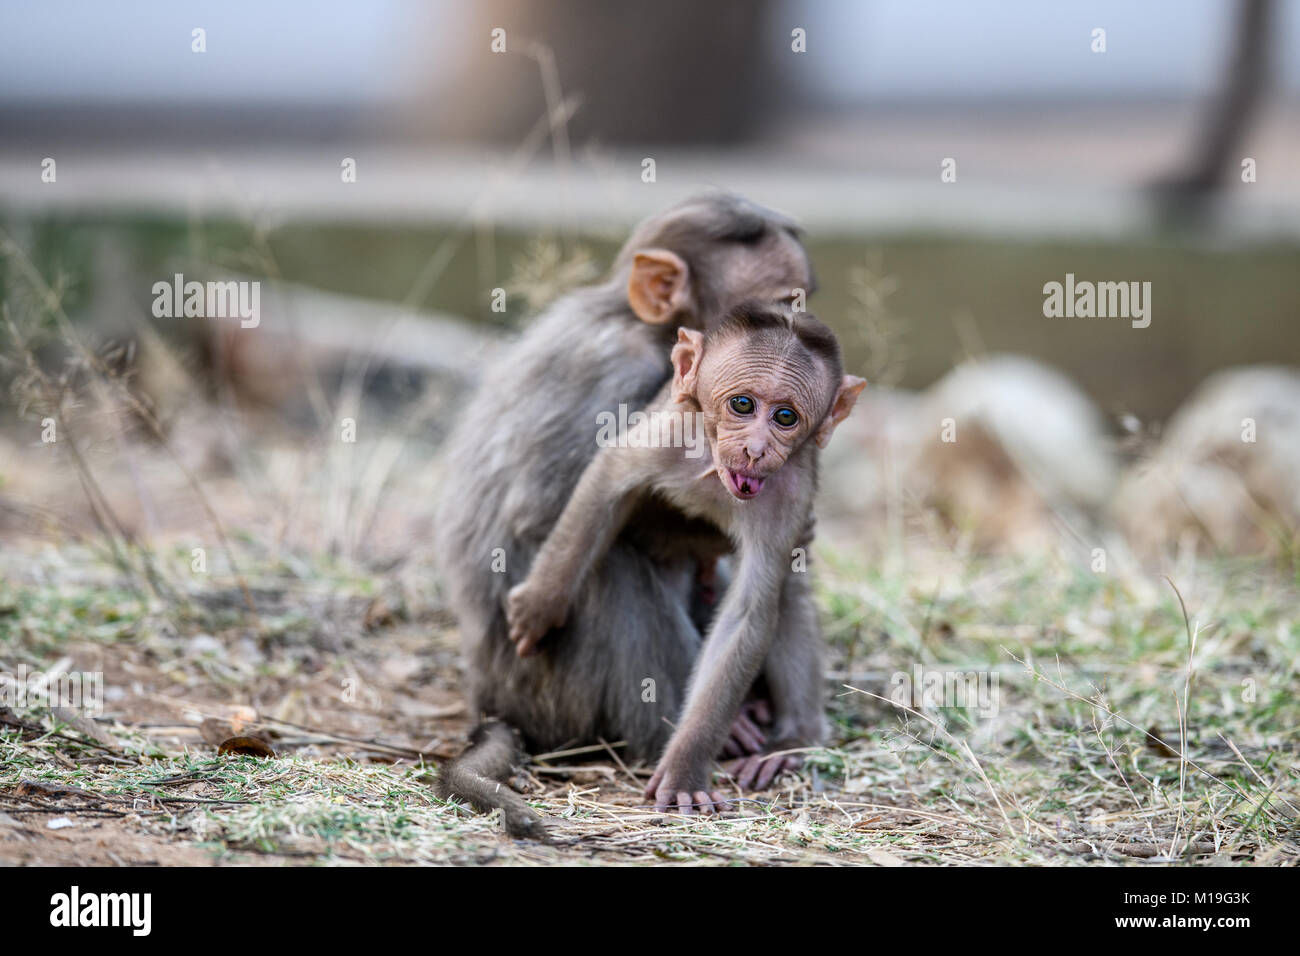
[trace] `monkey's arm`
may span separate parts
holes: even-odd
[[[526,579],[509,592],[506,609],[510,636],[520,657],[530,656],[546,632],[563,624],[582,583],[595,562],[605,554],[631,514],[648,469],[642,459],[654,449],[608,447],[600,450],[583,474],[558,521],[535,558]]]
[[[661,811],[673,806],[688,814],[696,806],[726,806],[721,793],[707,791],[713,759],[722,747],[746,693],[768,657],[776,632],[784,581],[789,572],[789,551],[797,537],[797,529],[785,527],[771,513],[742,533],[738,568],[693,670],[681,721],[645,791]]]
[[[783,770],[798,768],[803,759],[798,750],[821,743],[826,731],[820,632],[808,574],[793,571],[786,575],[781,595],[777,631],[763,669],[770,700],[771,725],[763,747],[726,766],[742,791],[766,789]]]

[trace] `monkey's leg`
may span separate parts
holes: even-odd
[[[589,695],[566,693],[558,711],[568,711],[561,723],[570,730],[563,742],[588,741],[598,734],[607,740],[626,740],[629,757],[655,760],[667,745],[685,699],[693,661],[703,640],[693,598],[698,596],[698,564],[686,556],[675,562],[660,553],[649,557],[640,545],[621,541],[591,573],[591,582],[580,589],[568,624],[548,636],[542,648],[555,641],[550,661],[554,674],[568,674],[568,688],[591,687],[591,666],[597,661],[605,675]],[[763,752],[766,738],[754,718],[758,711],[743,710],[737,716],[722,757]],[[584,700],[600,706],[584,710]],[[721,570],[719,580],[727,580],[727,571]],[[539,689],[537,698],[552,697]],[[556,740],[546,750],[564,745]]]
[[[611,549],[583,593],[570,627],[556,638],[557,660],[588,676],[577,686],[587,686],[599,702],[599,731],[607,740],[627,740],[626,754],[633,759],[655,760],[662,752],[679,717],[688,688],[692,664],[703,639],[689,613],[693,567],[690,561],[666,564],[652,559],[636,548],[620,543]]]

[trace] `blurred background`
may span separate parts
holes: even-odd
[[[633,222],[703,188],[729,188],[802,222],[821,286],[809,307],[840,331],[851,366],[879,387],[849,450],[876,454],[885,439],[903,464],[879,481],[897,485],[928,452],[894,447],[937,432],[942,417],[979,417],[999,457],[971,491],[935,490],[935,501],[987,502],[1002,470],[1029,471],[1039,494],[1065,494],[1071,471],[1096,477],[1085,510],[1107,509],[1122,466],[1161,454],[1169,422],[1217,371],[1300,363],[1300,3],[1293,0],[1153,0],[1149,2],[730,0],[616,4],[585,0],[453,2],[101,3],[7,1],[0,10],[0,216],[9,250],[0,277],[7,302],[31,295],[30,274],[45,277],[73,325],[138,344],[137,382],[167,422],[185,395],[219,396],[234,409],[274,409],[264,426],[337,420],[339,394],[424,416],[407,432],[436,442],[439,413],[425,400],[430,379],[467,388],[486,350],[562,289],[598,277]],[[152,283],[179,273],[265,280],[262,328],[241,337],[231,323],[151,318]],[[1125,320],[1045,318],[1042,287],[1070,273],[1082,280],[1151,282],[1151,324],[1138,330]],[[1287,426],[1295,372],[1279,369],[1242,401]],[[1300,507],[1300,495],[1275,462],[1264,497],[1272,510]],[[1027,361],[993,364],[953,393],[949,374],[964,362],[1007,353]],[[1065,426],[1022,413],[1051,403],[1058,397]],[[1237,411],[1211,416],[1239,446]],[[869,496],[855,476],[844,494],[849,508]],[[1166,545],[1181,525],[1172,518],[1153,538]],[[507,289],[506,312],[491,310],[494,288]],[[492,51],[494,29],[504,29],[504,54]],[[1224,459],[1221,447],[1185,453]]]

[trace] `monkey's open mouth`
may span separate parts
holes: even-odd
[[[732,494],[741,499],[750,499],[756,497],[761,490],[765,482],[764,478],[749,475],[726,468],[725,470],[728,487]]]

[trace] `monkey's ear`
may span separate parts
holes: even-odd
[[[666,324],[690,305],[689,269],[685,261],[671,251],[660,249],[645,249],[635,254],[628,284],[628,301],[634,313],[644,322],[654,325]]]
[[[815,440],[819,448],[825,448],[829,441],[835,427],[849,415],[860,393],[867,383],[864,379],[850,375],[844,375],[830,410],[815,433]]]
[[[674,345],[671,355],[673,370],[673,402],[681,402],[694,400],[699,364],[703,354],[703,335],[698,331],[685,328],[678,328],[678,342]]]

